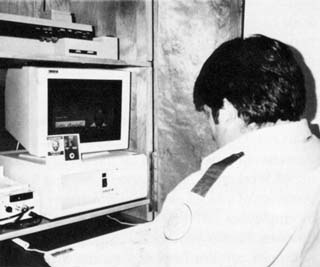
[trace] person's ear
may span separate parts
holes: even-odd
[[[219,115],[218,120],[219,118],[219,122],[223,123],[231,121],[238,118],[238,113],[237,109],[233,106],[231,102],[229,102],[225,97],[223,100],[223,106],[219,111]]]

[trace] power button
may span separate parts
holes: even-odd
[[[103,178],[102,181],[102,187],[104,188],[108,186],[107,178]]]
[[[8,206],[5,208],[6,212],[11,213],[13,210],[11,206]]]

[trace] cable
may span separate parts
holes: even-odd
[[[18,217],[21,215],[23,215],[22,211],[21,213],[16,214],[11,216],[0,219],[0,223],[2,221],[8,220],[13,218]]]
[[[22,209],[21,212],[14,215],[13,215],[3,218],[0,219],[0,222],[3,221],[17,217],[19,217],[15,220],[17,221],[20,220],[23,216],[25,214],[30,210],[34,208],[33,206],[31,207],[27,207]]]
[[[12,216],[12,218],[17,217],[13,222],[10,222],[3,224],[0,225],[0,233],[2,233],[4,231],[12,229],[20,229],[37,225],[41,223],[42,221],[42,217],[35,213],[31,211],[28,215],[31,217],[26,219],[21,220],[22,216],[26,213],[20,213],[13,216]],[[11,217],[6,217],[8,218],[1,219],[3,220],[7,219],[7,220],[11,218]]]
[[[110,219],[119,223],[119,224],[133,226],[139,225],[139,223],[134,224],[136,223],[130,223],[121,221],[118,219],[109,215],[105,216]]]
[[[25,250],[27,251],[41,253],[41,254],[45,254],[46,252],[47,251],[43,251],[38,249],[34,249],[26,248]]]
[[[22,209],[21,212],[18,213],[14,215],[12,215],[8,217],[0,219],[0,222],[15,218],[15,217],[19,217],[14,221],[16,222],[20,220],[23,216],[24,215],[30,210],[34,208],[35,207],[26,207]]]
[[[30,210],[34,208],[33,206],[31,207],[27,207],[29,206],[22,208],[20,215],[18,217],[14,222],[16,222],[20,221],[23,216]]]

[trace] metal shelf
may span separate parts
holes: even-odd
[[[0,241],[9,239],[42,231],[62,226],[93,218],[105,215],[116,212],[122,211],[141,206],[148,205],[151,201],[148,199],[141,199],[134,201],[125,203],[104,208],[75,215],[66,217],[59,219],[53,220],[43,219],[41,223],[38,225],[22,229],[16,230],[9,230],[1,234],[0,235]]]
[[[107,59],[85,57],[69,56],[55,56],[23,55],[13,54],[11,55],[7,53],[0,52],[0,68],[17,67],[32,65],[33,66],[66,67],[92,68],[109,68],[132,67],[151,67],[152,63],[148,61],[144,62]]]

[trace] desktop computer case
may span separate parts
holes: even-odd
[[[99,156],[83,160],[71,161],[42,161],[22,156],[27,153],[15,152],[5,153],[0,155],[0,165],[4,166],[4,172],[6,176],[14,180],[24,183],[28,183],[33,190],[39,195],[39,214],[50,219],[53,219],[78,213],[131,201],[139,199],[146,198],[148,194],[148,168],[146,156],[142,154],[126,153],[115,155]]]

